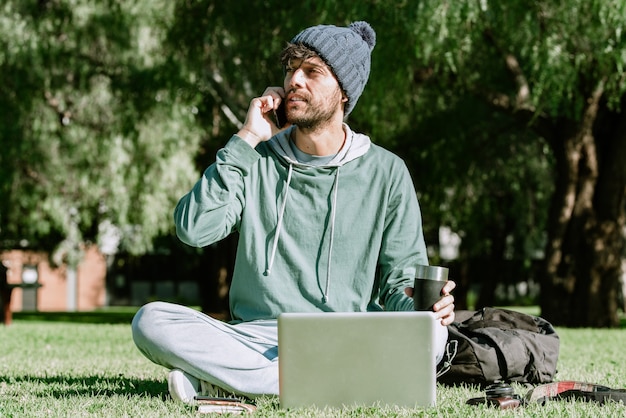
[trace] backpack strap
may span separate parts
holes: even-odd
[[[536,387],[527,392],[525,396],[525,403],[536,402],[543,404],[548,401],[552,400],[569,399],[575,399],[587,401],[595,401],[604,404],[609,400],[626,402],[626,389],[613,389],[602,385],[573,381],[562,381],[541,385]]]
[[[610,389],[606,391],[598,391],[588,392],[573,390],[563,392],[558,395],[558,399],[571,399],[580,400],[588,402],[594,401],[603,405],[609,401],[621,402],[626,404],[626,389]]]
[[[458,350],[458,340],[449,340],[446,345],[444,357],[439,364],[437,373],[435,378],[438,378],[447,372],[451,369],[453,359],[455,358]]]

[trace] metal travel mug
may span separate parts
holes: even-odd
[[[414,284],[413,298],[414,302],[414,309],[417,311],[433,311],[433,305],[441,298],[441,292],[443,287],[448,279],[448,268],[439,266],[431,266],[419,265],[416,269]]]

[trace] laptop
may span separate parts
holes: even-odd
[[[278,318],[279,374],[279,399],[281,408],[319,407],[371,406],[430,407],[436,404],[436,370],[434,344],[436,320],[431,312],[369,312],[365,313],[283,313]]]

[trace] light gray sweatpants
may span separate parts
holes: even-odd
[[[135,316],[132,322],[132,333],[134,341],[140,351],[150,360],[169,369],[180,369],[197,378],[218,386],[227,391],[253,398],[264,394],[278,395],[278,341],[276,320],[261,320],[232,325],[210,317],[193,309],[180,305],[163,302],[152,302],[142,307]],[[447,339],[447,327],[439,326],[435,346],[437,363],[442,359]]]

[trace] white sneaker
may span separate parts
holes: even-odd
[[[185,403],[193,403],[200,389],[201,389],[200,380],[178,369],[172,369],[168,375],[168,389],[171,397],[175,400]]]
[[[179,369],[173,369],[169,372],[168,379],[168,389],[171,397],[176,400],[185,403],[190,404],[195,402],[197,396],[221,398],[231,398],[238,401],[237,396],[207,382],[199,379]]]

